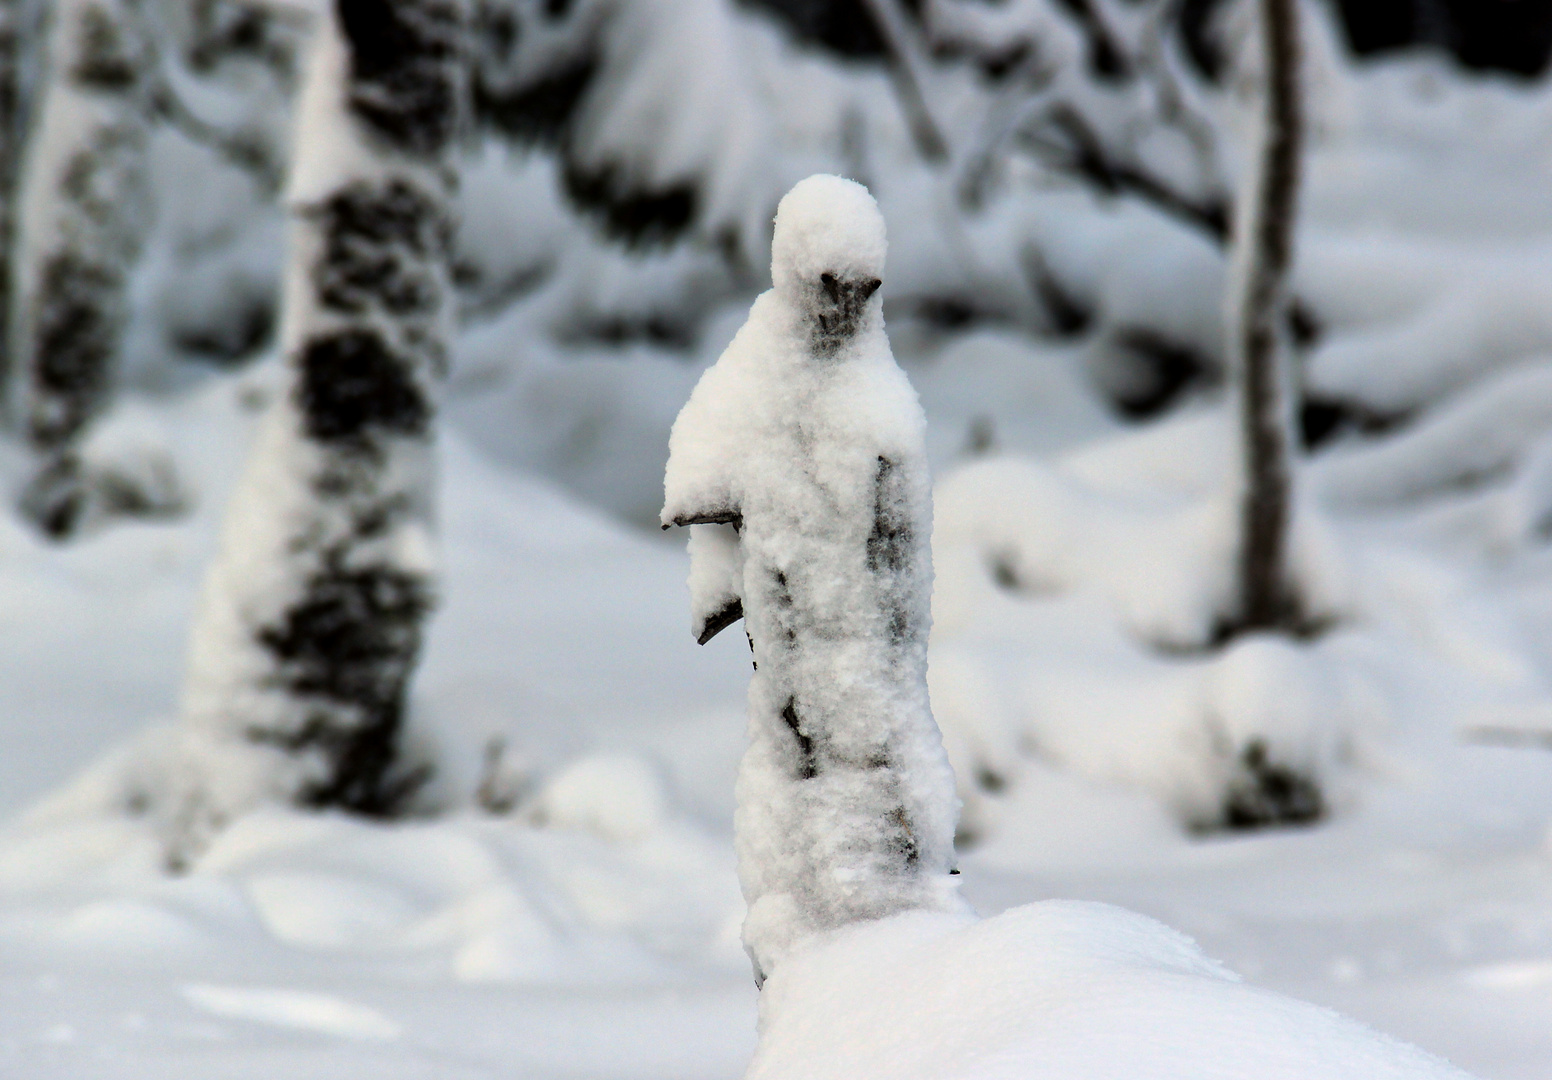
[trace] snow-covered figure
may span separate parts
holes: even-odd
[[[195,629],[183,713],[192,753],[193,782],[180,807],[173,850],[197,848],[203,834],[264,797],[375,814],[392,812],[415,780],[395,767],[406,691],[432,601],[432,428],[434,384],[445,364],[450,318],[449,254],[455,177],[449,165],[465,90],[464,10],[459,0],[334,0],[321,15],[303,88],[289,196],[294,218],[282,324],[288,391],[271,410],[227,519],[222,550],[209,578]]]
[[[890,352],[878,299],[886,248],[883,219],[867,189],[851,181],[821,174],[800,182],[783,199],[776,214],[771,289],[757,299],[743,328],[698,385],[673,426],[662,523],[692,527],[692,630],[701,642],[743,616],[756,663],[749,698],[750,746],[741,765],[735,826],[742,887],[749,906],[743,937],[760,981],[798,941],[816,932],[907,910],[957,910],[960,902],[951,879],[956,803],[953,778],[930,709],[925,677],[929,623],[931,506],[921,406]]]
[[[43,89],[35,113],[20,194],[8,332],[11,381],[17,391],[15,411],[41,461],[41,469],[23,496],[23,508],[49,535],[68,535],[81,513],[86,494],[74,448],[79,436],[106,403],[127,312],[126,281],[141,248],[147,215],[146,151],[149,134],[148,94],[152,52],[140,0],[56,0],[50,13]]]

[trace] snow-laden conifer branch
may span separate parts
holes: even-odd
[[[883,221],[867,189],[837,177],[814,176],[796,186],[780,203],[773,244],[773,289],[760,297],[733,343],[702,379],[673,427],[662,523],[692,525],[692,630],[702,642],[742,614],[756,661],[749,697],[750,745],[740,770],[736,827],[741,879],[750,910],[743,935],[759,979],[803,939],[843,924],[913,909],[951,910],[958,904],[951,882],[956,805],[952,777],[930,709],[925,678],[931,580],[931,512],[922,413],[884,335],[879,297],[885,250]]]
[[[1177,5],[1161,0],[1120,11],[1097,0],[1026,0],[995,11],[969,0],[936,0],[928,9],[935,44],[949,53],[976,58],[998,91],[970,151],[959,164],[961,191],[968,205],[976,205],[998,158],[1010,151],[1030,151],[1046,168],[1069,175],[1107,194],[1133,197],[1206,232],[1219,245],[1227,241],[1230,202],[1221,173],[1215,126],[1206,116],[1175,56],[1179,42]],[[1164,170],[1144,145],[1162,131],[1177,132],[1193,159]]]
[[[175,823],[174,854],[195,850],[208,831],[260,798],[376,814],[393,813],[422,777],[397,761],[408,684],[435,592],[432,570],[432,437],[435,384],[445,365],[451,296],[449,264],[455,179],[450,163],[465,96],[464,10],[459,0],[336,0],[321,18],[304,82],[290,184],[293,220],[282,332],[288,392],[272,409],[229,514],[221,553],[209,579],[195,631],[184,708],[193,771]]]

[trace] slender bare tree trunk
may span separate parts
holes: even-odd
[[[1238,608],[1233,628],[1239,631],[1290,627],[1299,620],[1298,600],[1288,576],[1287,559],[1292,480],[1292,381],[1287,371],[1286,310],[1299,179],[1302,126],[1299,79],[1299,41],[1296,0],[1259,0],[1265,77],[1259,144],[1237,230],[1239,273],[1234,276],[1231,353],[1238,381],[1244,479],[1238,571]]]

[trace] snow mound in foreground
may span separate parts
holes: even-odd
[[[539,797],[546,816],[458,814],[385,826],[356,818],[267,807],[244,816],[220,834],[189,875],[163,874],[158,839],[143,821],[122,817],[21,822],[0,833],[0,907],[0,941],[105,958],[165,954],[197,973],[213,974],[236,957],[267,964],[280,955],[309,955],[324,963],[367,962],[380,973],[398,971],[465,983],[583,984],[668,977],[685,960],[719,969],[741,968],[732,933],[740,911],[730,854],[715,838],[683,820],[648,820],[639,807],[621,806],[642,793],[596,790],[607,779],[642,781],[643,766],[620,757],[584,759],[559,775]],[[621,837],[627,819],[637,831]]]
[[[770,977],[761,996],[761,1044],[745,1080],[888,1077],[892,1080],[1028,1080],[1039,1077],[1067,1080],[1233,1080],[1287,1078],[1315,1080],[1463,1080],[1466,1075],[1441,1060],[1318,1007],[1249,986],[1200,952],[1188,938],[1153,920],[1108,905],[1070,901],[1049,901],[1018,907],[981,922],[958,916],[914,912],[850,928],[810,951],[790,958]]]

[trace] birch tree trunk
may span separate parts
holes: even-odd
[[[68,535],[79,519],[85,497],[75,450],[78,439],[108,399],[127,312],[126,289],[131,268],[139,253],[148,215],[145,159],[149,128],[145,96],[151,53],[138,0],[56,0],[50,17],[44,83],[29,138],[19,199],[19,230],[12,249],[9,325],[11,384],[17,390],[14,410],[41,467],[23,497],[23,510],[52,536]]]
[[[407,688],[434,598],[432,440],[435,384],[445,365],[451,319],[450,253],[455,176],[451,161],[465,97],[464,9],[459,0],[335,0],[320,21],[302,91],[289,194],[293,219],[281,327],[287,391],[273,406],[232,506],[196,624],[183,711],[194,777],[175,828],[174,861],[235,814],[264,798],[377,815],[393,814],[418,781],[397,765]]]

